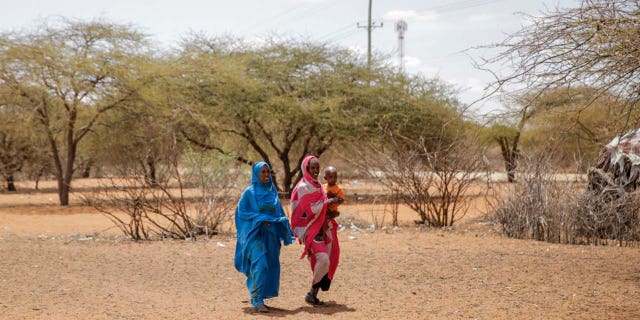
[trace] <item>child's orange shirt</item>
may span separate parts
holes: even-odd
[[[335,194],[338,198],[344,199],[344,193],[341,187],[337,184],[331,186],[327,184],[325,184],[325,191],[329,192],[330,191]],[[328,205],[327,210],[332,211],[337,211],[338,208],[340,204],[338,203],[333,203]]]

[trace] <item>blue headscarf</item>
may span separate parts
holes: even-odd
[[[267,163],[261,161],[253,165],[252,172],[252,184],[254,196],[257,204],[260,211],[272,213],[276,211],[278,206],[280,203],[276,187],[275,186],[272,181],[271,174],[269,177],[269,181],[264,183],[260,180],[259,176],[262,168],[266,166],[270,172],[271,169]]]
[[[241,197],[236,210],[235,220],[237,232],[237,239],[234,263],[236,269],[248,276],[251,264],[250,260],[255,253],[255,248],[259,246],[265,246],[270,250],[279,250],[281,241],[286,245],[293,243],[288,218],[286,217],[278,196],[277,190],[271,179],[266,183],[261,182],[259,178],[260,172],[265,165],[270,169],[267,163],[259,162],[253,165],[252,174],[252,185],[246,188]],[[272,225],[266,228],[262,222],[268,222]]]

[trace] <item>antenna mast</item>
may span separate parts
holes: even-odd
[[[407,29],[407,24],[404,20],[400,20],[396,22],[395,26],[395,30],[398,34],[398,44],[399,60],[399,64],[400,72],[404,74],[404,34]]]

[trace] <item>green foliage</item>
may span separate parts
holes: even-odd
[[[440,139],[449,136],[440,131],[456,131],[461,125],[453,90],[438,81],[402,75],[381,67],[370,72],[364,63],[350,51],[321,44],[292,41],[269,41],[258,46],[240,45],[227,39],[208,39],[197,36],[183,44],[183,50],[175,63],[183,68],[178,81],[181,101],[186,101],[178,109],[179,126],[187,138],[206,148],[220,151],[248,161],[263,159],[271,164],[282,181],[278,184],[281,191],[289,192],[300,177],[299,163],[306,154],[320,155],[336,144],[342,147],[364,137],[378,139],[376,143],[384,146],[384,132],[393,132],[407,143],[419,138]]]
[[[383,151],[391,138],[395,139],[393,143],[403,145],[407,148],[421,138],[428,148],[451,141],[457,132],[463,128],[464,124],[459,110],[461,106],[455,98],[455,90],[436,79],[425,79],[419,76],[412,77],[397,73],[387,69],[379,69],[368,76],[371,80],[370,85],[357,86],[347,97],[344,107],[351,125],[345,126],[353,129],[349,133],[349,141],[356,144],[365,140]]]
[[[581,169],[585,171],[589,164],[596,160],[598,154],[602,149],[614,136],[623,132],[633,123],[637,123],[640,118],[640,114],[637,108],[630,108],[624,103],[617,101],[615,97],[606,94],[602,94],[594,98],[593,95],[596,89],[583,87],[581,88],[568,88],[551,91],[539,98],[534,106],[538,111],[530,120],[526,129],[523,133],[523,146],[531,152],[539,152],[552,146],[556,164],[562,167],[573,167],[575,160],[583,160]]]
[[[283,181],[278,185],[282,191],[289,192],[300,173],[298,165],[306,154],[321,155],[339,138],[346,122],[341,117],[345,90],[353,81],[349,69],[342,69],[343,64],[352,67],[359,62],[347,51],[304,42],[269,42],[256,48],[229,48],[228,44],[196,38],[185,47],[179,62],[190,70],[182,85],[188,93],[184,96],[189,102],[181,108],[182,129],[189,138],[213,149],[221,150],[229,154],[237,154],[248,161],[263,159],[272,165]]]
[[[135,88],[140,86],[137,70],[133,69],[143,60],[142,55],[148,53],[144,36],[129,27],[100,21],[82,22],[61,19],[57,21],[49,21],[36,30],[19,33],[7,33],[0,35],[0,82],[10,91],[12,105],[22,108],[26,112],[34,112],[36,120],[45,135],[49,145],[59,189],[60,204],[68,204],[70,186],[79,144],[92,129],[99,118],[105,113],[120,106],[125,101],[134,97]]]
[[[495,144],[496,140],[503,137],[512,140],[515,138],[518,133],[517,128],[504,124],[497,123],[487,127],[485,127],[480,131],[480,135],[479,142],[487,146]]]
[[[308,153],[319,156],[334,146],[347,151],[351,144],[366,140],[383,148],[391,134],[398,143],[411,145],[415,139],[435,146],[452,137],[464,126],[454,91],[437,80],[403,75],[381,65],[369,69],[364,61],[350,50],[321,44],[298,41],[267,40],[259,45],[228,38],[210,38],[194,35],[183,42],[178,52],[157,54],[151,50],[144,36],[130,27],[101,21],[84,22],[60,20],[49,21],[39,29],[22,33],[8,33],[0,36],[0,83],[6,88],[12,104],[36,120],[38,133],[46,142],[60,188],[61,203],[67,203],[72,174],[80,165],[135,166],[137,171],[143,169],[152,181],[154,169],[170,160],[165,145],[182,151],[185,142],[206,150],[213,150],[247,163],[265,159],[276,171],[276,181],[281,191],[289,192],[301,175],[299,164]]]
[[[10,191],[15,191],[15,187],[12,183],[14,176],[17,172],[21,171],[25,164],[35,152],[32,146],[29,132],[24,125],[24,119],[21,119],[21,114],[11,107],[2,103],[0,103],[0,139],[0,177],[8,182],[7,189]]]

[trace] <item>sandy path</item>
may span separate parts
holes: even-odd
[[[235,271],[232,264],[235,241],[230,233],[199,242],[171,241],[154,241],[137,243],[123,239],[108,220],[91,208],[79,206],[61,207],[49,204],[50,193],[27,192],[20,194],[0,194],[0,319],[238,319],[242,318],[345,319],[640,319],[640,248],[571,246],[501,238],[485,223],[470,218],[452,231],[433,230],[426,232],[410,226],[417,216],[406,208],[401,208],[399,220],[405,226],[398,230],[356,231],[347,228],[339,233],[342,249],[342,261],[331,290],[320,297],[332,303],[328,308],[313,308],[303,303],[310,276],[307,262],[299,259],[301,248],[298,244],[284,248],[281,256],[282,272],[280,296],[268,302],[277,311],[264,315],[255,314],[250,306],[240,302],[248,295],[242,275]],[[366,224],[384,218],[387,225],[391,217],[384,206],[361,203],[341,206],[344,215],[356,217]]]
[[[640,250],[632,248],[592,247],[554,245],[540,242],[505,239],[493,236],[477,237],[473,234],[440,231],[422,232],[402,229],[394,232],[365,232],[341,231],[343,258],[333,289],[320,297],[332,302],[331,307],[315,309],[304,304],[302,298],[307,289],[308,273],[306,262],[298,259],[300,246],[284,247],[281,258],[282,266],[281,296],[270,301],[270,305],[281,310],[265,316],[253,314],[251,308],[240,301],[247,295],[243,276],[234,270],[232,264],[234,241],[230,236],[219,236],[209,241],[192,242],[168,241],[137,243],[110,238],[80,240],[76,237],[63,237],[54,240],[15,236],[4,232],[0,241],[0,319],[227,319],[273,317],[292,318],[316,318],[320,313],[336,319],[640,319]]]

